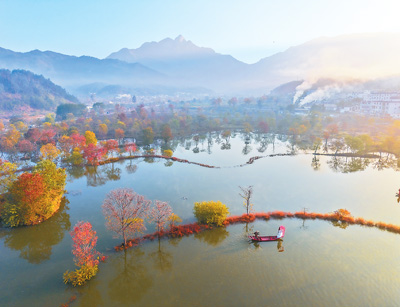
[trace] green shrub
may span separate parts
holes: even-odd
[[[211,225],[222,226],[226,218],[229,213],[227,206],[219,201],[215,202],[216,201],[205,201],[203,202],[196,202],[194,205],[194,214],[199,223]]]

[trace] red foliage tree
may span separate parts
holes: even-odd
[[[35,207],[39,198],[43,195],[45,186],[42,175],[38,173],[22,173],[13,188],[13,193],[21,195],[21,201],[27,204],[34,213]]]
[[[128,151],[130,155],[137,150],[137,147],[135,143],[129,143],[125,145],[125,150],[127,153]]]
[[[99,260],[104,260],[104,256],[96,250],[97,239],[96,232],[92,229],[92,225],[88,222],[83,222],[81,221],[76,224],[73,229],[70,233],[73,241],[73,247],[72,254],[75,256],[74,261],[77,266],[81,267],[85,265],[92,267],[98,265]]]
[[[39,129],[37,128],[30,128],[25,134],[25,139],[26,139],[32,142],[32,143],[36,143],[40,139],[41,133]]]
[[[103,212],[106,219],[106,224],[107,228],[115,232],[116,237],[122,236],[124,240],[124,246],[126,246],[127,236],[131,236],[142,232],[146,229],[144,223],[149,214],[149,212],[151,201],[147,200],[143,196],[136,193],[131,189],[127,188],[121,188],[110,191],[107,195],[102,206]]]
[[[56,135],[56,131],[55,130],[51,128],[51,129],[42,130],[41,135],[39,140],[40,144],[44,145],[50,143],[55,144],[54,136]]]
[[[25,140],[21,140],[18,144],[18,150],[23,153],[27,155],[27,154],[32,153],[35,149],[34,145],[28,140],[24,139]]]
[[[99,147],[93,144],[89,144],[88,146],[84,148],[84,152],[83,157],[87,160],[88,164],[93,165],[97,165],[100,163],[99,162],[105,154],[106,152],[104,148],[103,147]]]
[[[45,183],[42,175],[38,173],[22,173],[9,189],[10,198],[11,196],[10,203],[18,208],[18,213],[15,218],[10,218],[14,221],[12,226],[23,225],[33,225],[45,219],[43,215],[47,204],[44,197],[45,189]],[[11,220],[6,217],[7,223]],[[5,215],[9,215],[6,212]],[[9,212],[11,217],[11,212]],[[8,209],[4,211],[8,211]]]
[[[151,209],[150,216],[151,216],[150,220],[155,222],[157,227],[157,231],[159,232],[164,229],[164,227],[169,221],[169,219],[173,212],[172,213],[172,208],[169,206],[167,202],[163,202],[158,200],[156,200],[155,206]]]
[[[74,148],[78,148],[82,150],[85,146],[86,144],[86,138],[78,133],[75,133],[70,136],[70,141],[73,149]]]
[[[113,157],[113,153],[115,153],[119,152],[119,145],[117,141],[112,139],[111,139],[104,142],[103,141],[103,146],[105,150],[106,154],[111,154]]]

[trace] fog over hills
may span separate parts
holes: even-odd
[[[260,76],[271,73],[278,76],[291,79],[295,78],[299,79],[322,78],[353,79],[371,79],[386,77],[400,74],[400,61],[398,61],[398,57],[400,50],[400,34],[394,33],[371,33],[369,34],[357,34],[332,37],[324,37],[312,40],[298,46],[292,47],[285,51],[263,59],[253,65],[254,69],[254,73]]]
[[[78,57],[65,55],[48,51],[43,52],[38,50],[22,53],[0,48],[0,68],[15,69],[27,69],[51,79],[70,90],[78,86],[85,88],[98,88],[97,84],[118,86],[128,89],[150,93],[157,93],[186,91],[196,93],[208,93],[234,95],[265,94],[281,84],[297,80],[304,80],[311,84],[322,78],[336,80],[340,83],[369,82],[383,87],[389,79],[391,87],[399,87],[400,63],[397,58],[400,53],[400,33],[371,33],[318,38],[265,58],[254,64],[246,64],[229,55],[220,54],[209,48],[200,47],[180,36],[174,39],[167,38],[157,42],[148,42],[136,49],[125,48],[111,54],[105,60],[86,56]],[[96,83],[96,87],[87,86]]]

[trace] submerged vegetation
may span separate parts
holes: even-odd
[[[63,276],[64,283],[69,283],[75,286],[80,286],[82,285],[96,275],[98,271],[98,265],[100,261],[105,261],[105,257],[95,249],[98,237],[96,235],[96,231],[92,230],[92,225],[88,222],[78,222],[70,233],[73,241],[73,248],[72,253],[74,256],[75,265],[80,268],[72,272],[66,271]]]

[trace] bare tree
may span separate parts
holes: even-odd
[[[146,200],[143,196],[136,193],[131,189],[127,188],[121,188],[110,191],[107,195],[102,206],[104,216],[106,219],[106,227],[115,232],[117,237],[123,236],[125,247],[128,235],[133,235],[138,232],[142,232],[146,229],[144,225],[145,219],[148,217],[150,208],[151,200]]]
[[[173,214],[172,209],[168,204],[167,202],[163,202],[156,199],[155,204],[150,213],[151,218],[152,219],[150,220],[155,222],[157,227],[158,236],[160,235],[160,231],[164,229],[164,227],[167,223],[171,215]]]
[[[238,194],[244,199],[244,204],[243,204],[246,209],[247,215],[252,211],[253,204],[250,203],[250,200],[252,196],[253,192],[253,186],[249,186],[244,188],[240,186],[239,187],[241,190],[243,192]]]

